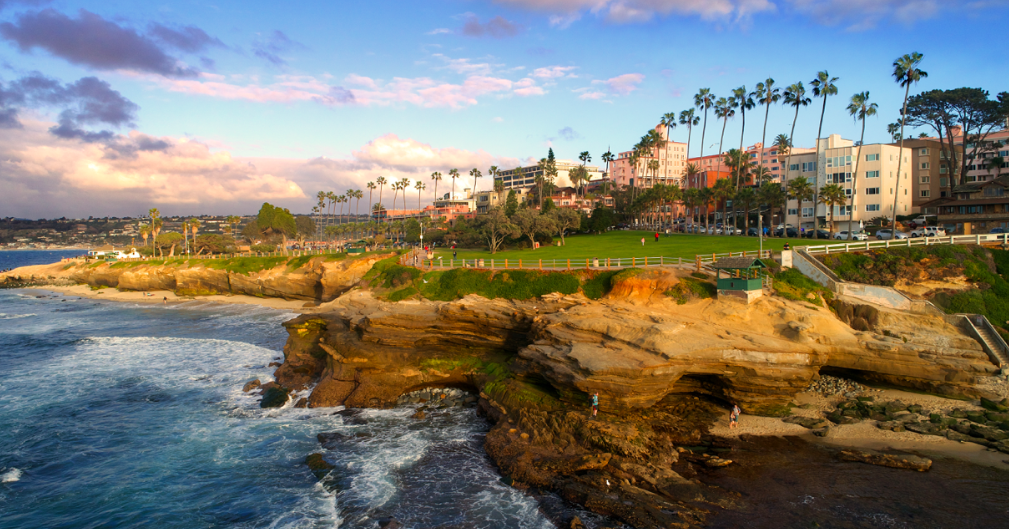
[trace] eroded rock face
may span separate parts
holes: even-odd
[[[274,268],[246,274],[207,267],[209,261],[193,260],[186,265],[175,263],[164,265],[141,264],[123,268],[114,268],[108,265],[75,265],[67,269],[50,267],[37,273],[32,271],[38,281],[70,280],[76,283],[138,291],[172,290],[182,294],[204,295],[223,294],[245,295],[322,302],[331,301],[357,284],[377,261],[389,257],[392,253],[355,259],[350,258],[337,261],[328,261],[323,257],[315,258],[297,269],[289,269],[286,263]],[[0,276],[0,286],[8,279]]]

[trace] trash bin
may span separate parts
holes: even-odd
[[[479,259],[478,263],[478,267],[483,268],[484,266],[484,259]]]
[[[594,268],[598,268],[599,264],[599,259],[597,258],[593,258],[592,261],[592,265]]]

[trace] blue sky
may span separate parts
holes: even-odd
[[[868,90],[881,113],[867,125],[866,140],[886,141],[885,125],[896,120],[903,92],[890,78],[894,58],[912,51],[923,52],[929,77],[913,91],[975,85],[997,92],[1006,89],[997,28],[1006,27],[1008,0],[534,0],[390,2],[91,2],[0,0],[0,79],[8,94],[0,107],[14,117],[0,133],[0,179],[10,191],[0,198],[0,216],[131,214],[153,205],[178,213],[248,213],[265,199],[305,212],[317,190],[360,188],[378,176],[425,180],[424,199],[432,194],[430,171],[512,165],[543,156],[550,145],[561,159],[589,150],[596,161],[606,149],[627,150],[666,112],[688,109],[698,88],[707,87],[720,96],[772,76],[782,88],[798,80],[807,84],[820,69],[840,78],[838,97],[829,99],[823,132],[857,139],[858,127],[843,110],[852,94]],[[819,101],[799,111],[795,145],[812,147],[819,116]],[[793,111],[777,105],[771,109],[767,137],[790,130]],[[759,142],[763,114],[748,113],[745,143]],[[710,115],[705,152],[712,153],[722,125]],[[739,114],[727,124],[726,147],[739,143]],[[76,81],[94,77],[101,91],[87,90]],[[972,42],[978,34],[991,46],[980,52]],[[695,129],[691,153],[699,152],[700,130]],[[18,80],[47,78],[49,88]],[[87,104],[100,105],[104,113],[86,112]],[[672,137],[687,141],[682,127]]]

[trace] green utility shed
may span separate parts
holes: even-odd
[[[743,299],[748,303],[763,295],[763,273],[768,267],[761,259],[750,257],[729,257],[718,260],[711,266],[716,272],[718,297],[731,296]],[[721,277],[724,270],[726,277]]]

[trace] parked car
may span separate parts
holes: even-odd
[[[811,229],[804,232],[802,236],[806,238],[825,239],[830,239],[830,234],[827,230],[819,229],[813,230]]]
[[[904,239],[908,238],[907,234],[898,230],[894,231],[889,229],[881,229],[876,232],[876,238],[879,240]]]
[[[992,229],[988,232],[991,234],[1003,234],[1007,233],[1006,228],[997,227]]]
[[[793,227],[788,227],[784,229],[780,228],[775,230],[774,235],[776,237],[780,237],[784,236],[794,238],[799,236],[798,230]]]
[[[857,240],[861,241],[868,240],[868,236],[865,232],[859,231],[851,234],[851,240]],[[842,231],[835,234],[834,237],[837,240],[849,240],[848,231]]]
[[[946,234],[944,229],[940,227],[932,226],[926,226],[928,227],[923,227],[912,230],[909,234],[911,238],[922,237],[930,237],[945,236]]]
[[[747,236],[757,236],[759,235],[759,231],[756,227],[752,227],[747,230]]]

